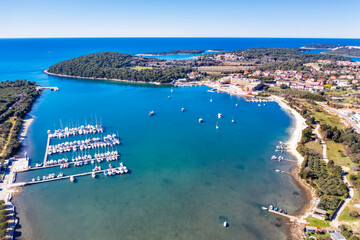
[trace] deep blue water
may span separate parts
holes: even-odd
[[[293,213],[300,209],[305,202],[303,192],[288,175],[275,173],[274,169],[288,170],[292,165],[288,163],[280,163],[269,160],[277,143],[288,138],[293,119],[274,102],[259,106],[255,103],[247,103],[242,98],[220,93],[208,93],[206,87],[182,88],[158,87],[146,85],[126,84],[92,80],[64,79],[47,75],[42,72],[56,62],[86,54],[103,51],[116,51],[129,53],[160,52],[188,48],[208,50],[213,49],[232,50],[266,46],[299,47],[311,43],[331,43],[358,45],[359,40],[313,39],[237,39],[233,38],[163,39],[156,38],[140,39],[127,38],[123,39],[12,39],[0,40],[0,80],[28,79],[44,86],[56,86],[60,88],[59,92],[45,91],[30,113],[36,118],[25,141],[25,148],[34,164],[44,157],[47,130],[60,127],[60,121],[64,126],[87,122],[95,124],[95,116],[105,127],[107,133],[118,133],[123,144],[117,148],[123,161],[132,171],[131,175],[107,178],[102,176],[95,180],[89,176],[80,178],[74,185],[67,180],[25,187],[23,192],[14,198],[21,226],[17,231],[17,238],[30,240],[61,239],[286,239],[287,226],[284,221],[260,210],[261,205],[276,204]],[[18,175],[18,181],[27,180],[53,172],[57,173],[61,170],[56,168]],[[91,166],[62,171],[66,174],[91,170]],[[225,218],[231,226],[225,229],[221,226]],[[150,118],[148,112],[155,109],[156,115]],[[197,123],[200,117],[206,119],[204,124]],[[216,119],[219,112],[225,116],[221,119]],[[214,129],[217,121],[221,129]],[[185,112],[180,111],[181,107],[186,108]],[[233,117],[237,123],[231,124]]]

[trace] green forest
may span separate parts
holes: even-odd
[[[3,160],[12,156],[20,149],[21,145],[18,139],[19,134],[21,129],[23,120],[27,114],[31,111],[32,106],[36,99],[40,96],[41,92],[37,90],[37,86],[34,82],[30,82],[25,80],[18,80],[14,81],[10,81],[0,82],[0,147],[1,151],[0,156],[0,160]]]
[[[89,78],[102,79],[100,78],[109,79],[127,80],[131,81],[146,82],[171,83],[174,80],[187,77],[187,73],[191,71],[191,69],[175,65],[163,60],[161,60],[150,58],[143,58],[123,53],[109,52],[103,52],[83,56],[69,60],[63,61],[52,66],[48,70],[49,73]]]

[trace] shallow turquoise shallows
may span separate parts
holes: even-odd
[[[56,86],[60,88],[59,92],[44,91],[42,96],[36,103],[30,115],[35,118],[25,142],[25,149],[30,157],[32,166],[44,159],[47,131],[60,127],[101,123],[105,128],[105,133],[114,133],[120,136],[122,144],[116,148],[121,154],[121,160],[132,171],[129,175],[108,177],[101,174],[94,180],[91,176],[79,177],[75,183],[65,180],[29,186],[13,198],[20,221],[20,227],[16,232],[17,239],[40,240],[86,239],[90,240],[105,239],[285,239],[288,231],[286,221],[262,211],[261,207],[272,203],[294,214],[305,204],[304,193],[289,175],[276,173],[275,169],[288,170],[293,164],[270,161],[278,142],[288,140],[292,125],[292,118],[275,103],[258,104],[245,102],[242,98],[222,93],[207,92],[208,87],[177,88],[107,82],[92,80],[66,79],[49,76],[41,72],[56,62],[89,53],[104,51],[118,51],[132,53],[139,53],[189,48],[234,50],[257,46],[279,46],[298,47],[315,41],[311,39],[111,39],[9,39],[0,41],[0,80],[28,79],[44,86]],[[64,170],[57,168],[18,174],[17,181],[30,181],[33,177],[62,172],[66,175],[92,170],[90,166]],[[155,110],[155,116],[149,117],[150,110]],[[223,227],[224,220],[230,224],[228,228]],[[217,113],[223,113],[223,118],[217,119]],[[206,121],[200,125],[198,118],[202,118]],[[336,40],[320,40],[328,43]],[[345,40],[354,45],[352,40]]]

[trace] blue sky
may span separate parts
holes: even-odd
[[[337,38],[360,38],[360,0],[287,0],[176,0],[60,0],[1,0],[0,5],[0,38],[37,37],[292,37]]]

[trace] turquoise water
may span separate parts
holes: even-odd
[[[259,107],[256,103],[247,103],[243,99],[222,93],[209,93],[206,87],[180,88],[158,87],[147,85],[126,84],[92,80],[64,79],[46,75],[41,72],[55,62],[88,53],[113,50],[134,53],[190,48],[219,49],[229,50],[272,44],[276,46],[281,42],[286,46],[301,46],[313,40],[243,39],[167,39],[164,45],[162,39],[30,39],[24,40],[0,40],[0,76],[1,80],[25,78],[46,86],[56,86],[60,88],[59,92],[45,91],[34,107],[31,113],[35,118],[25,142],[25,149],[30,156],[32,165],[43,160],[46,141],[46,131],[65,125],[88,123],[102,122],[107,133],[115,133],[120,136],[122,145],[116,148],[122,154],[121,159],[132,171],[130,175],[109,177],[99,176],[96,180],[88,176],[78,178],[76,184],[66,180],[24,187],[23,192],[13,198],[21,224],[16,231],[17,239],[36,240],[59,239],[286,239],[287,226],[285,221],[261,211],[261,205],[275,204],[294,214],[305,204],[304,193],[288,175],[275,173],[274,169],[288,170],[293,164],[276,162],[269,160],[278,142],[288,139],[292,118],[275,103],[268,103]],[[18,174],[17,181],[28,181],[34,177],[61,172],[58,168]],[[92,170],[89,166],[62,170],[66,175]],[[226,229],[221,225],[226,220],[231,225]],[[147,115],[152,109],[156,113],[152,118]],[[197,123],[200,117],[206,121],[202,124]],[[218,120],[217,115],[221,111],[223,118]],[[232,118],[236,119],[236,124],[231,123]],[[221,129],[215,128],[217,121]],[[183,106],[187,111],[181,112]]]
[[[122,155],[122,160],[132,171],[130,175],[93,179],[89,176],[80,178],[74,185],[67,180],[30,186],[14,199],[21,221],[21,229],[24,239],[233,239],[243,235],[247,239],[284,239],[286,227],[275,227],[276,220],[275,216],[268,216],[260,210],[261,205],[273,203],[281,206],[292,213],[304,204],[303,198],[293,192],[302,193],[289,176],[274,173],[275,168],[288,169],[290,165],[269,160],[278,141],[288,138],[287,130],[292,120],[274,103],[268,103],[264,106],[245,102],[239,98],[220,93],[209,93],[205,87],[189,88],[175,88],[172,93],[168,87],[144,87],[84,80],[61,79],[60,91],[47,93],[34,111],[38,117],[31,128],[29,139],[32,143],[28,150],[33,164],[43,158],[46,141],[46,131],[60,125],[59,118],[63,124],[84,120],[84,115],[90,123],[90,114],[100,116],[107,132],[119,134],[123,144],[117,148]],[[61,172],[57,167],[50,170],[35,171],[19,175],[17,181],[28,180],[32,177]],[[91,170],[91,166],[62,170],[66,174]],[[219,122],[220,130],[215,128],[218,111],[225,115]],[[223,217],[229,221],[230,227],[225,230],[222,226]],[[154,108],[156,115],[149,118],[148,113]],[[198,124],[198,117],[203,117],[206,123]],[[185,112],[180,111],[181,107],[186,108]],[[232,118],[236,120],[236,124],[231,123]]]

